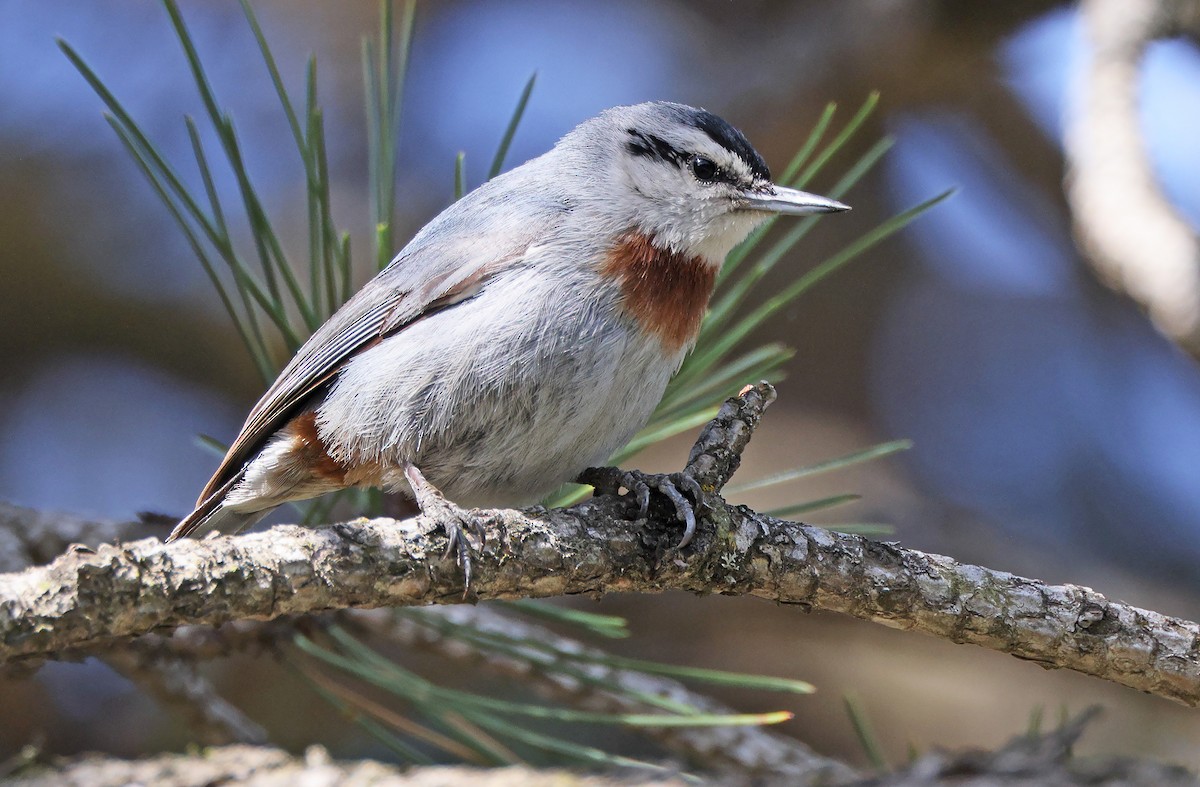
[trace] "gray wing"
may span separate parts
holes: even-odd
[[[477,294],[491,277],[504,270],[520,265],[534,239],[549,231],[561,209],[535,204],[522,223],[510,221],[503,177],[492,181],[443,212],[421,231],[384,270],[362,288],[310,337],[251,411],[241,431],[197,501],[198,506],[225,485],[304,400],[332,379],[352,356],[431,311],[448,308]]]

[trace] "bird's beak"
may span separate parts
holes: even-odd
[[[829,198],[782,186],[772,184],[763,189],[746,192],[743,209],[757,210],[789,215],[802,215],[841,212],[851,210],[850,206]]]

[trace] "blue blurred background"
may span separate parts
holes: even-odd
[[[846,198],[856,211],[822,225],[765,287],[782,283],[886,217],[951,186],[960,191],[905,232],[817,289],[762,335],[797,347],[779,402],[751,449],[746,474],[823,458],[885,439],[911,437],[916,447],[899,459],[746,501],[763,505],[856,490],[867,498],[818,521],[888,521],[904,544],[1055,581],[1086,583],[1133,602],[1194,619],[1200,615],[1200,380],[1195,361],[1157,333],[1135,305],[1099,286],[1074,244],[1061,186],[1063,119],[1086,47],[1076,9],[1060,2],[655,2],[457,1],[421,5],[401,127],[400,238],[406,237],[449,201],[454,155],[465,150],[469,184],[479,183],[525,79],[536,70],[538,85],[508,160],[515,164],[544,150],[573,125],[609,106],[661,97],[706,106],[742,128],[778,172],[830,99],[847,115],[875,88],[883,102],[854,151],[889,133],[898,143],[881,166]],[[198,432],[230,439],[262,387],[190,250],[100,115],[101,103],[54,45],[60,35],[83,54],[191,183],[196,181],[182,114],[203,114],[165,12],[140,0],[111,0],[78,7],[0,0],[0,394],[0,498],[25,505],[121,519],[145,509],[184,513],[215,464],[193,441]],[[933,743],[991,745],[1019,729],[1034,705],[1081,707],[1098,700],[1113,708],[1092,740],[1096,749],[1143,752],[1200,766],[1190,744],[1200,726],[1174,706],[1076,676],[1051,675],[1008,659],[861,624],[738,600],[668,597],[603,601],[647,633],[628,646],[633,652],[715,666],[782,672],[814,681],[824,693],[798,701],[793,731],[832,755],[861,758],[837,702],[843,690],[862,694],[891,752]],[[375,29],[375,5],[261,0],[255,4],[289,86],[300,91],[306,54],[319,58],[338,223],[351,229],[360,261],[369,247],[359,38]],[[256,182],[291,252],[306,250],[303,173],[254,43],[236,2],[182,3],[219,97],[231,107]],[[29,707],[21,719],[0,713],[0,757],[42,729],[56,750],[137,751],[186,739],[176,726],[144,724],[159,712],[103,667],[93,663],[48,667],[33,683],[0,682],[0,708]],[[1200,50],[1175,39],[1153,45],[1143,74],[1143,138],[1166,194],[1186,218],[1200,226]],[[290,745],[338,741],[347,753],[367,745],[315,700],[265,694],[255,664],[222,667],[226,693]],[[673,468],[682,462],[685,440],[638,463]],[[236,185],[227,177],[218,187],[236,201]]]

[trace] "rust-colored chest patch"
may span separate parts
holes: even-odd
[[[659,338],[667,352],[677,352],[696,338],[715,283],[716,269],[699,256],[692,257],[656,247],[646,234],[631,232],[622,236],[607,254],[600,267],[600,273],[617,281],[620,289],[622,307],[644,330]]]

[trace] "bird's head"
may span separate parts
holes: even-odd
[[[664,248],[691,255],[699,255],[719,265],[731,249],[755,227],[774,214],[801,215],[849,210],[848,206],[831,199],[774,184],[765,162],[740,131],[709,111],[669,102],[653,102],[612,108],[577,128],[561,144],[577,147],[603,159],[603,171],[590,173],[616,222],[629,222]]]

